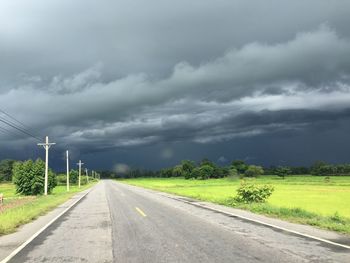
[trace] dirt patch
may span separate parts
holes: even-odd
[[[25,197],[16,198],[6,199],[5,197],[4,202],[5,200],[4,204],[0,205],[0,213],[1,213],[9,209],[15,208],[23,205],[32,201],[36,199],[36,196],[29,196]]]

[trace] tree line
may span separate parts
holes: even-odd
[[[226,166],[220,166],[206,158],[199,162],[195,162],[190,160],[184,160],[175,166],[157,170],[131,169],[123,174],[108,170],[99,171],[101,178],[127,178],[150,177],[162,177],[166,178],[173,177],[183,177],[187,179],[199,179],[220,178],[232,176],[249,177],[254,177],[262,175],[276,175],[283,178],[288,175],[304,175],[309,174],[319,176],[350,176],[350,164],[330,164],[319,160],[309,167],[301,166],[296,167],[286,166],[276,166],[264,167],[257,165],[249,164],[242,160],[235,160]],[[34,161],[30,160],[24,161],[18,161],[10,159],[5,159],[0,161],[0,182],[23,182],[19,178],[18,174],[27,175],[27,177],[34,176],[29,181],[36,185],[33,189],[37,189],[43,182],[34,178],[41,178],[44,173],[44,162],[40,159]],[[66,174],[57,174],[50,170],[49,177],[50,175],[54,178],[51,185],[62,185],[66,184]],[[70,172],[70,183],[76,184],[78,180],[78,171],[73,169]],[[81,176],[81,184],[87,184],[86,176]],[[32,191],[40,195],[41,191]]]
[[[156,171],[139,169],[132,169],[124,173],[116,173],[112,171],[106,171],[102,172],[104,178],[128,178],[151,177],[169,178],[170,177],[183,177],[187,179],[201,179],[220,178],[232,176],[247,177],[255,177],[263,175],[275,175],[283,178],[289,175],[307,175],[309,174],[319,176],[350,176],[350,164],[330,164],[320,161],[318,161],[309,167],[303,166],[291,167],[293,166],[276,166],[264,167],[257,165],[249,164],[242,160],[235,160],[226,166],[220,166],[206,158],[197,163],[190,160],[184,160],[175,166],[161,169]]]
[[[0,162],[0,182],[12,182],[15,184],[17,193],[25,195],[38,195],[43,194],[44,188],[45,162],[39,158],[34,161],[30,159],[23,161],[17,161],[9,159],[5,159]],[[57,174],[51,169],[49,169],[48,178],[48,193],[51,193],[55,186],[60,185],[66,185],[67,181],[66,174]],[[71,185],[77,184],[78,180],[79,174],[77,170],[71,169],[69,179]],[[81,180],[81,185],[87,184],[87,180],[86,176],[82,173]],[[96,178],[89,177],[89,180],[93,181]]]

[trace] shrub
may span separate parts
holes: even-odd
[[[273,186],[267,185],[258,185],[252,184],[242,183],[238,189],[237,190],[237,194],[235,198],[233,199],[237,202],[242,203],[261,203],[266,202],[266,201],[271,195],[274,190]]]
[[[56,176],[57,184],[58,185],[66,185],[66,175],[64,174],[59,174]]]
[[[264,172],[263,168],[261,166],[249,165],[248,169],[244,172],[245,176],[250,177],[256,177],[263,174]]]
[[[35,161],[29,160],[22,162],[15,162],[13,168],[13,181],[16,187],[16,192],[25,195],[38,195],[44,193],[44,188],[45,164],[40,158]],[[49,170],[48,179],[48,193],[51,193],[52,189],[57,185],[56,177],[50,168]]]

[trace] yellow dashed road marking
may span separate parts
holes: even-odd
[[[144,217],[148,216],[139,208],[137,207],[134,208],[138,211],[136,212],[138,212]]]

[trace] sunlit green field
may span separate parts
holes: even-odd
[[[265,176],[255,179],[248,179],[248,181],[258,184],[270,184],[274,186],[275,190],[266,204],[238,205],[238,207],[250,210],[256,212],[289,219],[293,221],[310,224],[317,225],[324,228],[350,233],[350,177],[346,176],[342,177],[330,177],[329,180],[324,177],[310,176],[289,176],[284,179],[274,176]],[[227,200],[231,197],[235,196],[236,190],[242,181],[238,179],[234,180],[226,178],[222,179],[200,180],[187,180],[180,178],[143,178],[139,179],[127,179],[122,181],[130,184],[144,187],[166,192],[221,204],[227,204]]]
[[[66,186],[58,186],[54,188],[53,193],[47,196],[31,196],[29,197],[21,196],[15,193],[15,186],[12,184],[0,184],[0,193],[4,194],[5,201],[1,210],[0,207],[0,235],[7,234],[15,231],[18,226],[27,223],[41,215],[46,213],[66,201],[76,193],[84,190],[92,186],[95,183],[91,183],[88,185],[83,185],[80,189],[76,186],[70,186],[70,192],[66,192]]]

